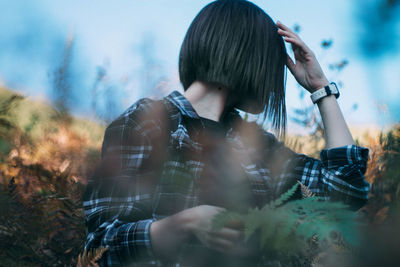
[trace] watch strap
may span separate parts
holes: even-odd
[[[322,88],[317,90],[313,93],[310,95],[311,99],[314,104],[318,102],[321,99],[327,96],[333,95],[337,98],[340,96],[339,91],[335,83],[333,82],[332,81],[329,85],[325,86]]]

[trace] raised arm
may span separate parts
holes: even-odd
[[[305,89],[311,93],[329,84],[329,82],[323,72],[314,54],[310,49],[300,38],[300,37],[289,28],[280,22],[276,22],[279,28],[278,33],[283,36],[285,41],[291,43],[295,58],[295,62],[287,55],[287,66],[295,78]],[[331,148],[355,144],[338,104],[335,96],[331,95],[323,98],[318,102],[318,106],[324,126],[325,134],[326,148]]]
[[[312,192],[327,199],[344,201],[356,209],[362,206],[367,200],[370,187],[369,183],[365,181],[364,175],[366,171],[368,158],[368,149],[363,147],[356,146],[346,123],[335,96],[331,95],[323,98],[318,102],[318,107],[323,121],[325,134],[326,148],[320,152],[320,160],[301,154],[297,154],[292,151],[279,142],[274,142],[276,155],[285,155],[289,160],[285,162],[282,173],[280,175],[281,178],[290,177],[299,181],[306,185]],[[277,22],[278,32],[283,37],[286,42],[290,43],[294,53],[295,59],[293,60],[287,55],[287,66],[299,84],[311,93],[329,84],[329,82],[323,72],[313,52],[300,38],[300,37],[289,28],[280,22]],[[278,184],[285,184],[285,182],[278,182]]]

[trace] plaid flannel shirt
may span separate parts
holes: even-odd
[[[102,161],[88,183],[83,198],[87,236],[85,248],[108,247],[100,262],[101,266],[147,265],[164,266],[153,254],[149,234],[149,229],[152,222],[185,209],[200,205],[195,181],[200,177],[204,165],[201,159],[202,145],[196,141],[199,130],[203,127],[197,114],[187,99],[177,90],[160,100],[140,99],[107,127],[102,148]],[[278,196],[292,186],[296,181],[300,181],[318,196],[345,201],[356,209],[360,207],[366,202],[370,184],[364,180],[369,149],[354,145],[325,149],[320,152],[320,160],[301,154],[297,154],[276,139],[274,135],[264,130],[255,124],[242,120],[237,111],[233,111],[223,118],[227,129],[226,140],[240,156],[242,167],[250,184],[252,193],[261,206]],[[245,125],[244,129],[251,128],[257,129],[261,136],[257,146],[252,146],[250,140],[235,126],[237,121]],[[160,106],[167,107],[161,112],[164,116],[160,115]]]

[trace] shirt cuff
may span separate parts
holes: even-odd
[[[155,220],[152,219],[148,219],[144,220],[140,220],[135,222],[127,223],[118,222],[122,225],[116,225],[117,233],[111,233],[111,242],[109,242],[109,254],[107,262],[116,263],[122,265],[134,262],[153,261],[154,257],[152,249],[150,242],[150,231],[149,231],[151,223]]]
[[[348,165],[360,165],[366,168],[366,165],[368,160],[369,148],[362,147],[355,145],[348,145],[346,146],[336,147],[334,148],[324,149],[320,152],[320,156],[321,160],[325,167],[329,169],[334,168],[342,167]]]
[[[133,240],[135,240],[134,245],[135,243],[134,247],[135,253],[139,259],[144,260],[153,260],[154,256],[151,244],[150,235],[150,225],[156,220],[152,219],[147,219],[149,220],[143,220],[137,221],[132,233]]]

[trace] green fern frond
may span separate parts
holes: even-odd
[[[245,225],[244,236],[246,243],[250,236],[254,234],[254,232],[264,224],[266,223],[266,219],[265,214],[264,212],[256,208],[254,209],[249,209],[249,213],[245,216],[244,221]]]
[[[322,200],[303,188],[303,193],[306,197],[298,200],[288,201],[302,184],[297,183],[277,199],[264,206],[262,209],[250,209],[246,215],[242,215],[232,212],[225,212],[220,214],[215,222],[217,226],[221,228],[228,221],[240,217],[245,226],[244,235],[246,243],[252,235],[259,233],[260,247],[265,250],[270,250],[284,252],[291,252],[302,251],[307,244],[307,240],[314,239],[333,243],[334,239],[332,233],[338,233],[349,246],[357,245],[357,239],[356,230],[358,226],[357,218],[357,214],[349,210],[346,204],[339,202],[330,202]]]
[[[271,202],[270,205],[273,207],[277,207],[281,205],[287,201],[293,196],[297,189],[299,185],[298,183],[297,183],[293,185],[288,191],[283,194],[277,199]]]

